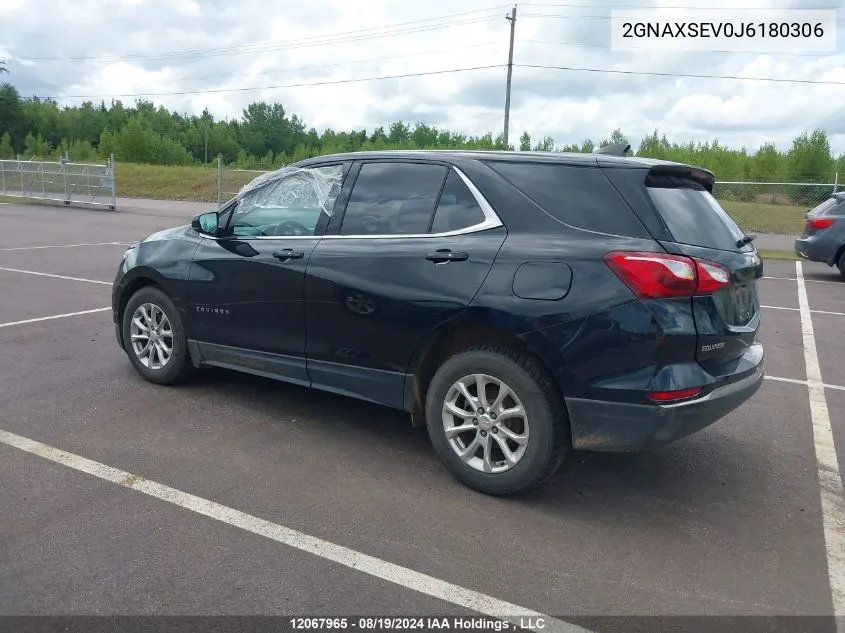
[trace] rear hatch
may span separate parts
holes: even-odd
[[[665,230],[657,241],[670,253],[687,256],[696,260],[699,278],[699,289],[691,299],[698,338],[695,359],[703,365],[711,365],[718,372],[717,366],[742,356],[755,340],[760,321],[760,307],[756,280],[764,274],[762,261],[751,241],[754,237],[745,234],[712,195],[714,179],[709,171],[674,165],[659,165],[649,170],[644,182],[650,200]],[[701,279],[707,279],[707,284],[702,284]]]

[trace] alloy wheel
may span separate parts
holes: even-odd
[[[144,303],[137,308],[133,314],[130,326],[131,345],[134,353],[140,362],[146,367],[153,370],[159,370],[165,367],[171,359],[173,352],[173,331],[171,323],[164,311],[158,306],[152,303]]]
[[[462,461],[474,469],[486,473],[499,473],[509,470],[518,464],[524,455],[529,441],[529,420],[521,401],[513,390],[501,380],[485,374],[471,374],[455,382],[447,393],[442,409],[443,428],[449,445]]]

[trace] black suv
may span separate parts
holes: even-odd
[[[440,151],[404,151],[332,155],[307,160],[258,178],[218,211],[197,216],[191,225],[155,233],[127,250],[112,288],[116,338],[138,372],[149,381],[166,385],[183,380],[205,365],[228,368],[358,398],[408,412],[415,426],[425,424],[438,456],[458,479],[479,491],[503,495],[531,489],[551,477],[569,449],[615,452],[641,450],[681,438],[712,424],[749,399],[763,382],[763,349],[756,336],[761,319],[756,284],[763,264],[751,242],[712,197],[713,173],[687,165],[608,154]]]

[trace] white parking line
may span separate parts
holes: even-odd
[[[779,306],[761,305],[762,308],[771,309],[781,310],[796,311],[800,311],[800,308],[785,307]],[[817,310],[811,310],[810,312],[814,314],[822,314],[838,316],[845,316],[845,313],[827,311]]]
[[[3,271],[41,276],[49,277],[68,280],[99,284],[112,286],[112,282],[73,277],[47,273],[25,270],[2,267],[0,267],[0,271]]]
[[[111,307],[106,307],[89,310],[42,317],[18,321],[4,323],[0,323],[0,328],[39,322],[63,318],[78,316],[111,310]]]
[[[804,282],[807,283],[811,283],[834,284],[841,285],[845,288],[845,283],[840,282],[836,281],[825,280],[805,279]],[[795,281],[798,279],[789,277],[767,276],[763,276],[762,279],[781,280],[786,280]]]
[[[796,379],[766,375],[764,379],[775,381],[808,386],[810,383],[806,380]],[[845,391],[845,386],[823,383],[822,386],[826,389]]]
[[[823,525],[833,608],[835,616],[845,616],[845,497],[822,378],[817,352],[811,314],[801,262],[796,262],[796,272],[808,389],[820,492]],[[845,632],[845,618],[838,620],[837,629],[840,633]]]
[[[545,623],[542,631],[583,632],[587,630],[501,600],[321,539],[179,490],[7,431],[0,430],[0,442],[51,461],[172,504],[210,518],[395,584],[498,619],[518,624],[520,618],[542,618]]]
[[[66,248],[85,247],[111,245],[116,245],[127,246],[131,244],[130,242],[105,242],[101,243],[86,243],[78,244],[58,245],[36,246],[5,248],[0,248],[0,252],[47,249]]]

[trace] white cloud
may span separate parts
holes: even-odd
[[[101,0],[0,0],[2,21],[16,25],[1,36],[0,53],[10,60],[10,78],[24,95],[51,95],[71,104],[82,101],[70,95],[109,97],[117,94],[201,92],[147,97],[173,110],[199,113],[206,107],[220,117],[238,117],[249,102],[274,99],[317,129],[371,129],[398,120],[421,121],[471,134],[501,131],[505,91],[504,68],[367,82],[295,87],[282,86],[503,64],[507,61],[508,22],[503,18],[510,5],[480,0],[435,0],[413,4],[398,0],[367,0],[366,5],[339,0],[240,0],[121,0],[104,7]],[[514,70],[511,122],[511,143],[527,128],[535,140],[550,135],[559,144],[602,139],[618,126],[635,142],[657,128],[674,140],[711,140],[752,149],[767,141],[785,147],[799,132],[821,126],[829,132],[835,152],[845,152],[845,123],[838,109],[845,96],[845,86],[817,85],[582,72],[517,66]],[[697,53],[621,53],[610,50],[609,7],[668,4],[659,0],[620,0],[596,6],[587,0],[575,0],[566,6],[519,4],[515,61],[519,64],[705,75],[709,74],[845,81],[845,55],[772,55]],[[773,0],[743,0],[743,6],[783,7],[786,3]],[[708,0],[707,5],[729,7],[734,0]],[[792,1],[792,8],[810,8],[810,2]],[[842,24],[838,25],[840,50],[845,46]],[[429,20],[470,10],[466,15]],[[450,21],[453,28],[434,28]],[[359,30],[374,29],[367,38]]]

